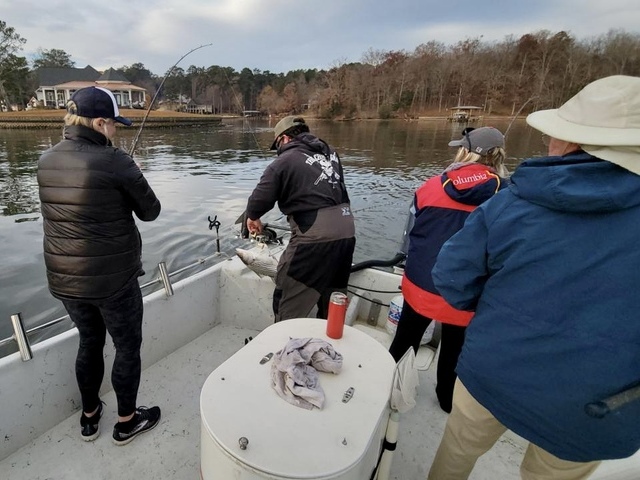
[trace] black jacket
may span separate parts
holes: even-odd
[[[277,201],[280,210],[286,215],[296,215],[314,212],[319,209],[349,203],[344,177],[342,165],[336,152],[332,150],[326,142],[309,133],[304,133],[297,136],[278,150],[278,157],[266,169],[248,201],[247,210],[248,218],[256,220],[273,208]]]
[[[125,152],[111,145],[105,136],[85,126],[72,126],[65,129],[63,140],[42,154],[39,161],[37,175],[44,227],[44,257],[50,291],[57,297],[81,299],[106,298],[116,292],[131,278],[142,274],[141,251],[141,239],[132,214],[144,221],[151,221],[157,218],[162,207],[134,160]]]

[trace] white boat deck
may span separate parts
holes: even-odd
[[[116,402],[113,390],[102,397],[106,404],[101,424],[101,436],[93,442],[83,442],[80,437],[79,411],[0,462],[0,478],[7,480],[50,480],[173,479],[196,480],[200,478],[200,419],[199,400],[201,387],[210,373],[243,345],[245,337],[258,335],[258,331],[219,324],[203,335],[143,371],[137,404],[162,407],[162,420],[154,430],[137,438],[130,444],[120,447],[114,445],[111,440],[111,431],[116,418]],[[420,372],[420,384],[416,408],[401,416],[398,446],[393,459],[390,478],[398,480],[424,479],[439,442],[447,416],[437,406],[434,390],[434,366],[427,371]],[[518,440],[504,436],[478,463],[470,478],[478,480],[507,480],[519,478],[518,468],[523,452]]]
[[[0,480],[160,480],[200,480],[200,393],[207,376],[243,346],[246,337],[255,337],[270,321],[273,284],[269,278],[260,278],[235,259],[229,259],[175,284],[175,295],[167,298],[162,291],[145,297],[145,321],[142,357],[144,367],[137,405],[160,405],[163,417],[156,428],[122,447],[115,446],[110,439],[116,417],[116,403],[113,391],[107,391],[113,350],[107,341],[103,400],[106,404],[101,424],[103,432],[95,442],[82,442],[80,434],[77,385],[73,373],[73,359],[77,350],[77,332],[69,331],[35,345],[31,362],[21,362],[18,354],[0,359],[0,402],[2,409],[0,416]],[[397,448],[393,457],[390,478],[397,480],[425,479],[441,437],[447,415],[439,409],[435,395],[435,364],[420,373],[420,384],[415,408],[401,415]],[[524,450],[523,440],[509,432],[479,460],[470,478],[474,480],[514,480],[520,478],[518,470]],[[347,313],[356,328],[364,330],[387,347],[391,339],[384,329],[387,312],[375,308],[375,304],[354,295]],[[372,292],[386,304],[398,292],[399,276],[367,269],[352,276],[353,288],[362,295]],[[640,478],[640,456],[640,451],[630,459],[603,463],[590,480],[628,480]],[[428,366],[431,350],[422,349],[415,364]],[[376,320],[376,329],[365,322]],[[370,290],[358,290],[358,284]]]

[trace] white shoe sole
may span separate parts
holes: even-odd
[[[100,432],[99,425],[98,428],[96,432],[93,435],[89,436],[85,436],[81,435],[82,440],[86,442],[91,442],[95,440],[99,437]]]
[[[119,441],[112,437],[112,439],[113,443],[117,446],[122,446],[127,444],[134,440],[135,438],[144,433],[148,432],[152,430],[160,423],[161,417],[159,417],[156,423],[151,427],[147,429],[141,431],[124,440]]]

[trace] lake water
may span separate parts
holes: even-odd
[[[231,256],[237,246],[248,246],[248,241],[237,238],[238,226],[233,223],[244,210],[247,198],[274,154],[267,150],[273,139],[272,126],[267,120],[225,119],[219,127],[143,131],[134,156],[162,204],[162,214],[152,223],[138,222],[143,239],[143,262],[146,273],[140,283],[145,283],[157,277],[157,262],[165,261],[170,272],[215,253],[215,231],[209,231],[207,216],[216,217],[221,223],[219,233],[222,253]],[[391,258],[398,250],[407,213],[415,189],[428,177],[438,173],[450,162],[456,150],[446,145],[450,140],[459,138],[463,125],[441,121],[388,121],[328,122],[311,120],[310,125],[313,132],[335,147],[341,156],[356,222],[357,243],[354,261]],[[0,130],[0,242],[3,251],[0,260],[0,339],[11,336],[10,315],[20,311],[28,329],[65,314],[60,302],[54,299],[47,290],[42,251],[42,220],[40,215],[36,176],[38,157],[43,151],[59,141],[62,129],[48,130]],[[544,148],[537,132],[527,126],[522,119],[512,123],[507,139],[508,166],[512,171],[523,158],[542,154]],[[137,130],[119,128],[116,144],[128,151]],[[287,225],[285,220],[276,209],[264,218],[272,224]],[[511,121],[505,119],[486,122],[505,132]],[[52,332],[70,328],[66,323]]]

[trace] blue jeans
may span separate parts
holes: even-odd
[[[105,299],[84,299],[78,300],[62,299],[62,303],[79,332],[79,346],[76,362],[76,376],[82,399],[83,412],[93,412],[100,404],[99,392],[104,374],[104,356],[103,352],[107,330],[111,337],[116,350],[111,379],[118,403],[118,415],[123,417],[134,413],[141,372],[140,348],[142,340],[142,329],[143,307],[142,296],[137,277],[134,277],[112,296]]]

